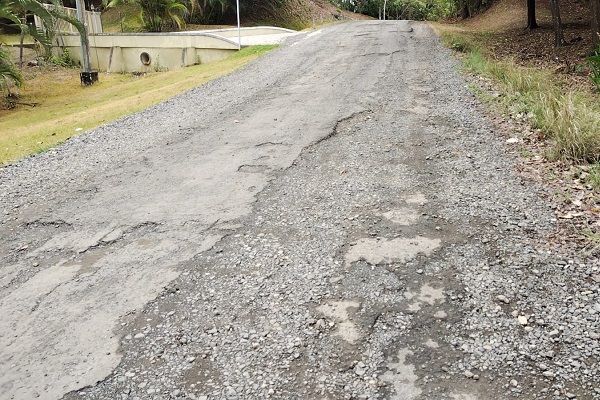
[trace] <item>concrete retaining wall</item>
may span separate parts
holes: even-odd
[[[148,72],[162,70],[172,70],[200,63],[206,63],[221,60],[236,52],[238,48],[238,43],[221,36],[205,33],[181,32],[179,33],[149,33],[127,34],[97,34],[89,36],[91,66],[93,70],[112,72]],[[58,53],[64,48],[68,49],[71,57],[81,63],[82,58],[79,35],[71,35],[65,34],[56,38],[54,51]]]

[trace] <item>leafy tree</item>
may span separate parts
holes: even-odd
[[[368,15],[378,18],[385,7],[385,19],[402,19],[421,20],[432,19],[432,20],[444,18],[454,15],[457,9],[456,0],[357,0],[351,1],[345,0],[332,0],[333,4],[342,9],[348,10]],[[488,1],[486,0],[471,0],[474,1]]]

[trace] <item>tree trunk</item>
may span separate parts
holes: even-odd
[[[462,19],[467,19],[469,16],[468,0],[460,0],[459,4],[460,10],[460,14]]]
[[[536,21],[535,0],[527,0],[527,28],[529,29],[533,29],[538,28],[538,25]]]
[[[550,0],[552,13],[553,28],[555,37],[555,47],[559,47],[565,45],[566,43],[564,39],[560,14],[560,9],[559,0]]]
[[[598,49],[600,42],[600,0],[590,0],[591,16],[592,40],[594,50]]]

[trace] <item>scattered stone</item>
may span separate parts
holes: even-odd
[[[503,295],[499,295],[495,298],[500,301],[506,304],[507,304],[511,301],[505,296]]]

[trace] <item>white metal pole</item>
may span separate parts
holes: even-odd
[[[239,0],[236,0],[237,13],[237,17],[238,35],[238,49],[241,50],[241,36],[240,17],[240,5]]]
[[[82,23],[84,27],[84,31],[81,37],[82,61],[83,72],[90,73],[91,71],[89,53],[89,45],[87,28],[87,24],[85,20],[85,3],[81,0],[76,0],[77,18]]]
[[[383,16],[383,19],[385,22],[386,18],[386,10],[387,0],[384,0]]]

